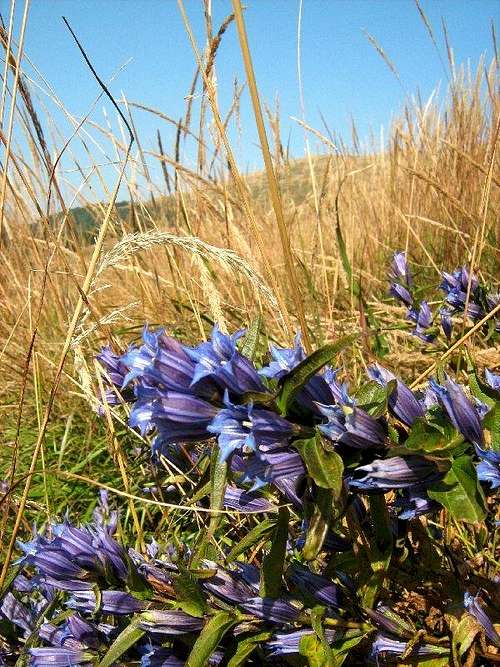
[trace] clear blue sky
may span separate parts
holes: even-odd
[[[368,136],[371,127],[377,133],[402,106],[405,96],[419,90],[425,99],[439,83],[447,85],[444,70],[412,0],[304,0],[302,28],[302,70],[307,117],[311,125],[321,127],[319,110],[335,132],[348,136],[351,116],[355,119],[361,136]],[[99,89],[82,60],[60,17],[65,14],[82,42],[102,78],[106,79],[129,58],[134,59],[110,86],[114,94],[155,107],[176,118],[185,114],[185,100],[194,72],[194,58],[175,0],[32,0],[26,40],[26,51],[53,86],[68,109],[78,117],[87,112]],[[289,136],[292,153],[297,157],[304,155],[303,130],[288,118],[300,115],[296,61],[298,0],[246,0],[246,20],[256,73],[263,100],[272,103],[277,94],[280,100],[283,139],[286,144]],[[440,17],[445,19],[457,63],[469,62],[475,67],[481,55],[492,58],[491,20],[500,14],[499,0],[420,0],[434,28],[442,56],[447,61]],[[217,59],[218,89],[222,108],[227,110],[233,90],[234,75],[244,81],[236,30],[233,24],[224,37]],[[260,157],[249,99],[245,93],[242,108],[243,135],[237,153],[242,168],[251,170],[259,166]],[[159,121],[136,111],[136,123],[145,146],[152,146]],[[204,44],[202,0],[186,0],[186,6],[200,45]],[[398,69],[403,85],[399,84],[363,33],[364,28],[376,38]],[[229,0],[213,0],[214,26],[218,26],[231,9]],[[166,125],[162,129],[166,146],[172,147],[174,131]],[[100,107],[92,117],[103,123]]]

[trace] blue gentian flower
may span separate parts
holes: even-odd
[[[391,278],[404,284],[410,288],[413,283],[412,276],[408,265],[406,252],[402,251],[399,251],[394,253],[391,265]]]
[[[500,302],[500,291],[495,293],[488,293],[485,297],[488,308],[488,312],[494,309]],[[496,325],[495,328],[496,332],[500,333],[500,317],[496,315],[495,320]]]
[[[411,639],[417,630],[400,617],[389,607],[383,603],[379,603],[376,609],[364,608],[365,613],[373,624],[379,629],[397,637],[404,637]]]
[[[19,544],[26,555],[23,560],[37,568],[41,579],[46,583],[58,589],[72,591],[91,589],[98,579],[125,581],[129,573],[129,566],[127,556],[123,548],[114,540],[109,532],[109,526],[89,525],[79,528],[72,526],[66,518],[61,524],[55,524],[51,526],[52,538],[38,536],[30,542]]]
[[[428,514],[437,510],[441,507],[437,502],[427,496],[425,487],[414,486],[403,490],[396,499],[393,505],[393,509],[397,510],[397,518],[404,520],[410,520],[420,516]]]
[[[444,387],[440,385],[434,380],[430,380],[430,386],[438,400],[447,413],[449,418],[453,425],[463,436],[468,441],[477,446],[481,446],[483,442],[483,432],[479,415],[477,409],[465,394],[461,386],[450,378],[445,381]]]
[[[289,502],[291,502],[296,509],[301,509],[303,506],[303,501],[301,497],[302,493],[302,489],[301,488],[304,477],[305,470],[303,467],[301,474],[288,477],[274,477],[273,482],[274,486],[286,497]]]
[[[371,648],[370,658],[377,660],[382,657],[387,658],[392,656],[401,658],[405,654],[407,647],[407,643],[382,634],[377,634]],[[409,657],[412,658],[430,656],[449,655],[449,648],[426,644],[418,644],[412,650]]]
[[[463,312],[465,308],[469,283],[469,273],[466,267],[464,266],[451,273],[442,272],[443,280],[440,286],[445,293],[445,301],[452,307],[455,312]],[[476,292],[479,286],[478,279],[473,273],[470,280],[471,283],[467,315],[473,320],[477,320],[484,316],[484,312],[480,302],[477,299]]]
[[[203,588],[214,596],[230,604],[239,604],[255,596],[255,592],[252,587],[247,584],[235,573],[231,573],[220,568],[216,568],[216,564],[212,564],[217,570],[214,576],[203,580],[201,584]]]
[[[205,623],[204,619],[191,616],[180,610],[151,610],[144,612],[141,616],[140,627],[154,635],[176,636],[186,634],[193,632],[199,632]]]
[[[262,619],[266,621],[282,624],[294,623],[302,611],[296,606],[289,601],[282,599],[265,598],[259,597],[255,597],[247,600],[239,605],[241,609],[254,616]]]
[[[2,616],[6,619],[29,634],[33,630],[35,619],[29,609],[25,605],[18,601],[14,595],[9,590],[1,600],[0,609],[0,619]]]
[[[145,603],[128,593],[117,590],[102,590],[100,598],[100,605],[98,608],[103,614],[126,615],[135,613],[144,609]],[[96,596],[94,591],[83,590],[81,591],[75,591],[66,603],[66,607],[86,613],[91,613],[95,611],[97,603]]]
[[[48,622],[43,623],[39,629],[38,634],[38,638],[43,640],[53,646],[57,646],[75,650],[84,650],[90,647],[97,647],[99,643],[99,632],[95,626],[93,626],[94,630],[93,637],[86,636],[86,642],[81,641],[73,636],[69,628],[69,621],[68,621],[60,627]]]
[[[315,598],[318,602],[324,604],[338,612],[340,611],[345,603],[345,596],[338,586],[329,579],[323,576],[313,573],[308,569],[298,565],[291,567],[287,573],[287,578],[290,582],[298,587],[301,591],[310,595]]]
[[[47,667],[51,666],[72,667],[91,667],[95,661],[95,656],[87,651],[77,650],[61,647],[52,647],[48,648],[29,648],[30,660],[30,665],[34,667]]]
[[[300,332],[295,336],[293,348],[283,348],[273,345],[270,346],[270,350],[272,361],[260,370],[259,374],[270,379],[281,380],[305,359],[306,355],[301,343],[301,336]],[[316,403],[328,403],[332,401],[333,394],[332,389],[329,385],[329,381],[334,382],[335,376],[328,375],[328,369],[326,369],[324,375],[317,374],[310,379],[304,386],[299,393],[296,400],[297,404],[310,411],[317,412]]]
[[[242,405],[232,405],[226,393],[225,400],[225,408],[219,411],[206,429],[211,433],[217,435],[222,460],[226,460],[234,451],[245,453],[274,449],[287,443],[292,436],[297,433],[297,427],[270,410],[255,408],[252,404]]]
[[[234,461],[234,457],[231,466],[233,471],[243,473],[239,481],[241,484],[253,482],[252,492],[270,483],[274,483],[278,480],[282,479],[284,480],[295,479],[305,474],[305,468],[299,453],[288,448],[283,448],[264,453],[259,456],[253,456],[246,459],[239,458]]]
[[[390,276],[391,282],[389,292],[390,294],[405,305],[411,307],[413,303],[413,298],[410,291],[413,283],[411,274],[409,269],[405,252],[399,251],[394,254],[391,266]]]
[[[236,561],[234,565],[238,574],[239,578],[251,587],[254,592],[253,595],[259,592],[260,584],[260,570],[255,565],[248,563],[240,561]]]
[[[426,301],[425,300],[420,303],[419,309],[411,308],[408,311],[408,319],[414,322],[416,326],[412,333],[416,337],[425,342],[431,342],[435,339],[436,335],[435,333],[429,333],[428,331],[433,325],[432,313]]]
[[[485,369],[485,379],[488,385],[493,389],[500,392],[500,374],[494,373],[488,369]]]
[[[478,479],[483,482],[490,484],[492,489],[495,490],[500,487],[500,452],[490,449],[489,450],[481,448],[476,445],[475,450],[480,461],[476,469]]]
[[[270,657],[277,657],[292,654],[298,654],[300,649],[300,643],[303,637],[314,635],[311,629],[302,629],[291,632],[283,632],[273,634],[272,639],[267,641],[263,646],[269,651],[267,655]],[[335,639],[336,635],[336,631],[328,628],[324,630],[325,639],[328,643],[332,643]]]
[[[324,374],[324,379],[330,391],[334,401],[326,401],[315,399],[320,403],[337,402],[340,406],[344,405],[354,407],[355,405],[355,400],[349,395],[349,391],[347,383],[342,383],[337,380],[337,376],[341,369],[334,369],[327,367]]]
[[[131,348],[123,357],[123,362],[129,370],[122,383],[126,386],[136,379],[149,386],[157,386],[164,390],[185,393],[192,393],[191,388],[195,372],[195,364],[190,358],[182,346],[176,339],[169,336],[161,329],[152,333],[146,325],[143,331],[143,344],[138,348]]]
[[[231,508],[243,513],[267,512],[276,510],[277,508],[265,498],[232,486],[227,486],[224,495],[224,506]]]
[[[108,491],[104,489],[100,489],[98,503],[93,512],[93,518],[95,525],[112,535],[116,532],[118,521],[118,510],[110,510],[108,499]]]
[[[388,400],[388,406],[393,415],[406,425],[411,426],[417,418],[424,416],[424,408],[420,402],[409,388],[392,373],[378,364],[368,367],[368,374],[372,380],[385,387],[391,380],[396,380],[396,386]]]
[[[395,298],[400,301],[405,305],[411,307],[413,303],[413,298],[407,288],[397,283],[391,283],[389,290],[389,293]]]
[[[155,447],[178,441],[194,441],[209,438],[207,427],[218,412],[217,408],[206,401],[193,395],[170,391],[161,394],[155,389],[140,386],[136,388],[138,398],[131,412],[129,420],[130,426],[138,428],[143,435],[156,429]]]
[[[105,372],[103,379],[103,384],[104,396],[100,396],[101,400],[111,406],[117,405],[122,402],[130,402],[134,400],[133,392],[129,389],[123,389],[124,384],[124,380],[129,370],[124,360],[124,355],[115,353],[109,345],[102,348],[100,353],[96,357]],[[105,413],[101,405],[98,412]]]
[[[441,326],[445,335],[448,340],[451,340],[453,324],[451,315],[448,309],[442,307],[439,312],[441,320]]]
[[[207,378],[211,379],[218,384],[222,391],[228,390],[232,393],[239,395],[249,392],[265,392],[266,390],[253,363],[239,352],[236,346],[236,341],[246,332],[242,330],[232,335],[223,334],[216,324],[212,331],[210,341],[204,342],[194,348],[183,347],[188,356],[195,364],[192,386],[196,387],[200,382]]]
[[[421,457],[416,456],[400,457],[396,456],[385,459],[375,460],[371,463],[354,469],[356,476],[363,472],[363,477],[356,477],[349,479],[349,487],[355,489],[366,492],[375,491],[388,491],[392,489],[403,489],[437,480],[438,470],[433,463]]]
[[[328,422],[318,425],[321,432],[329,439],[337,443],[360,449],[380,446],[384,444],[387,436],[386,428],[381,422],[370,415],[361,408],[344,406],[343,408],[335,405],[329,405],[317,404],[321,414],[328,418]]]
[[[468,613],[472,615],[483,628],[488,639],[499,648],[500,646],[500,637],[493,624],[484,610],[481,604],[481,599],[478,594],[474,595],[467,591],[464,594],[464,606]]]
[[[178,657],[171,648],[166,648],[149,643],[144,649],[145,651],[141,658],[140,667],[183,667],[185,664],[185,660]]]
[[[282,348],[275,345],[270,345],[270,352],[272,360],[268,365],[259,370],[260,375],[270,379],[280,380],[289,373],[305,359],[306,355],[301,343],[301,334],[299,331],[294,338],[294,348]]]

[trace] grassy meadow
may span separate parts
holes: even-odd
[[[61,138],[17,60],[18,47],[3,28],[1,37],[9,68],[3,99],[1,200],[0,363],[1,478],[10,488],[0,512],[3,544],[6,549],[16,520],[22,536],[51,516],[62,518],[66,510],[84,520],[90,518],[100,488],[106,488],[123,511],[121,530],[129,530],[137,520],[146,533],[154,526],[176,532],[193,518],[164,512],[147,504],[152,483],[148,443],[117,413],[96,414],[96,398],[101,380],[94,356],[107,343],[118,351],[139,338],[145,321],[189,342],[206,339],[214,323],[228,333],[262,319],[261,356],[268,342],[290,345],[299,328],[310,351],[350,333],[360,333],[360,344],[345,359],[354,382],[375,359],[411,383],[444,355],[456,365],[472,359],[479,369],[499,370],[499,347],[482,335],[465,336],[448,356],[446,341],[427,346],[409,334],[404,308],[388,295],[388,269],[394,251],[406,249],[418,285],[438,299],[441,271],[471,265],[484,282],[498,288],[500,181],[498,141],[500,127],[499,60],[467,66],[455,62],[449,48],[447,85],[426,101],[415,90],[381,137],[361,142],[353,122],[352,137],[342,138],[326,125],[318,128],[298,120],[304,131],[304,156],[289,155],[280,135],[280,114],[262,103],[272,169],[245,175],[238,170],[229,140],[230,128],[239,127],[240,104],[249,104],[248,91],[237,88],[231,109],[219,109],[215,87],[218,45],[231,25],[225,25],[193,59],[194,78],[179,95],[188,95],[185,116],[179,120],[137,102],[116,98],[123,134],[116,134],[94,120],[74,119],[74,135]],[[96,201],[77,160],[72,163],[72,144],[84,144],[93,178],[109,195]],[[135,132],[134,117],[151,113],[158,125],[158,143],[147,146]],[[102,153],[116,165],[126,197],[118,201],[109,178],[101,172]],[[60,155],[83,179],[78,187],[67,181],[58,163]],[[187,164],[179,158],[186,140],[196,147],[196,158]],[[175,145],[164,145],[162,129],[176,126]],[[128,154],[126,120],[134,140]],[[14,104],[13,127],[6,122]],[[106,101],[109,113],[116,113],[110,101]]]

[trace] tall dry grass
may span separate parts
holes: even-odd
[[[73,119],[40,73],[35,80],[23,73],[22,47],[7,28],[0,34],[6,57],[0,138],[4,149],[2,180],[5,194],[1,209],[0,354],[2,419],[13,425],[4,453],[4,475],[19,454],[19,433],[25,420],[35,420],[41,444],[45,438],[44,413],[50,421],[96,390],[91,354],[107,341],[119,347],[138,335],[143,323],[160,324],[186,339],[204,337],[213,321],[228,330],[247,325],[259,314],[264,315],[268,337],[289,343],[303,311],[312,345],[360,326],[359,302],[339,251],[337,229],[339,225],[354,276],[384,326],[389,327],[399,310],[385,301],[387,261],[393,250],[404,247],[428,284],[437,283],[439,270],[472,263],[487,281],[497,277],[500,195],[497,145],[500,119],[498,60],[478,63],[475,72],[449,61],[449,88],[423,102],[417,95],[405,103],[398,119],[387,129],[386,140],[362,144],[353,125],[352,137],[344,140],[326,127],[316,129],[299,120],[315,151],[313,159],[292,159],[281,142],[279,114],[268,109],[266,121],[272,159],[266,174],[240,175],[228,138],[231,127],[240,125],[239,105],[248,102],[238,83],[230,109],[219,108],[216,83],[217,50],[226,30],[233,29],[231,16],[215,31],[206,3],[207,41],[202,49],[193,42],[195,75],[186,87],[187,105],[183,119],[174,119],[133,99],[116,100],[125,120],[118,119],[121,133],[89,118]],[[130,202],[126,209],[117,206],[103,160],[125,169],[123,183]],[[158,123],[158,145],[146,146],[136,132],[134,118],[146,112]],[[51,105],[62,111],[74,129],[70,136],[61,137],[46,104],[40,104],[40,88]],[[92,216],[99,245],[83,232],[71,209],[84,206]],[[84,174],[72,148],[80,142],[91,166],[90,176]],[[195,167],[180,160],[184,144],[195,145]],[[166,147],[162,138],[164,126],[176,127],[174,146]],[[97,182],[109,195],[105,201],[95,201],[90,185]],[[128,143],[124,120],[130,127],[135,143],[125,166]],[[69,168],[83,175],[78,185],[65,179]],[[408,364],[423,359],[408,345]],[[58,366],[62,389],[52,397]],[[155,162],[160,164],[162,179],[153,177]],[[269,197],[274,172],[278,189]],[[13,128],[6,121],[12,108]],[[490,362],[497,352],[486,350]],[[401,342],[402,333],[391,334]]]

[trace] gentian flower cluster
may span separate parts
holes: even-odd
[[[453,329],[453,316],[464,313],[467,305],[467,317],[475,323],[482,319],[500,303],[500,295],[482,284],[476,275],[464,266],[450,273],[442,271],[442,280],[439,286],[444,295],[444,299],[438,310],[442,330],[447,339],[451,340]],[[435,339],[437,334],[434,325],[434,317],[427,301],[423,300],[416,304],[413,294],[415,290],[405,251],[398,251],[394,255],[389,276],[391,282],[389,291],[391,295],[407,307],[407,319],[415,324],[415,328],[412,333],[424,342],[431,342]],[[496,317],[494,321],[496,332],[500,332],[500,318]]]
[[[427,301],[423,300],[419,303],[415,301],[413,294],[413,279],[408,264],[405,252],[401,251],[394,254],[390,275],[391,282],[389,292],[394,297],[407,307],[407,319],[415,324],[412,334],[424,342],[431,342],[436,338],[436,334],[433,328],[433,316]]]
[[[103,492],[90,523],[77,526],[67,517],[33,533],[32,539],[20,543],[17,570],[0,601],[0,664],[12,664],[21,650],[32,665],[92,665],[101,661],[112,645],[124,647],[116,663],[141,665],[226,664],[235,656],[243,656],[249,666],[310,659],[329,652],[350,664],[375,664],[390,660],[452,659],[449,600],[445,594],[431,604],[438,605],[443,627],[438,633],[401,604],[402,590],[411,600],[413,579],[435,576],[419,570],[420,549],[434,555],[437,570],[446,566],[448,553],[434,549],[441,536],[437,511],[445,510],[457,521],[489,527],[493,524],[494,492],[500,485],[500,460],[497,427],[499,377],[488,370],[478,392],[443,373],[416,392],[380,363],[369,366],[366,381],[355,386],[342,381],[344,371],[327,365],[334,360],[328,346],[307,358],[298,335],[291,349],[272,346],[260,365],[242,353],[245,332],[226,334],[215,327],[209,340],[191,348],[163,332],[144,328],[141,344],[119,355],[106,348],[99,356],[107,382],[105,394],[98,397],[118,409],[121,401],[129,403],[130,426],[151,440],[154,486],[148,488],[151,498],[161,491],[172,496],[179,510],[178,533],[163,533],[162,521],[143,554],[118,540],[120,518]],[[486,654],[497,654],[499,639],[491,611],[495,601],[493,579],[485,574],[480,580],[486,589],[464,588],[460,614],[473,616],[478,628],[477,646]],[[412,280],[405,257],[400,254],[393,263],[394,290],[411,307]],[[209,514],[205,531],[199,522],[216,490],[224,512]],[[170,462],[190,483],[179,492],[170,472]],[[223,489],[212,487],[214,477],[223,472]],[[192,521],[192,512],[199,512],[197,524]]]

